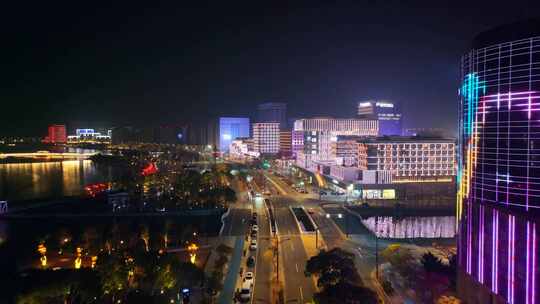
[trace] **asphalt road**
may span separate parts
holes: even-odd
[[[304,276],[305,265],[308,258],[295,220],[291,212],[288,207],[291,205],[296,205],[295,201],[287,197],[280,197],[274,198],[274,210],[276,217],[280,246],[280,270],[285,272],[281,276],[285,281],[283,285],[284,289],[285,303],[305,303],[312,299],[316,290],[312,279]]]
[[[257,206],[259,232],[258,233],[258,248],[256,261],[255,283],[252,303],[271,303],[271,282],[273,267],[273,256],[269,220],[268,215],[264,206]]]

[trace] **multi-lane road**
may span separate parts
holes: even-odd
[[[258,239],[257,262],[255,268],[255,283],[251,303],[271,303],[276,301],[277,293],[272,292],[282,286],[285,303],[306,303],[311,301],[317,289],[313,278],[304,276],[305,265],[310,256],[306,248],[310,246],[312,255],[315,241],[312,235],[308,236],[302,234],[289,206],[303,206],[307,209],[318,228],[319,240],[319,249],[323,244],[328,249],[339,247],[355,253],[357,267],[361,277],[366,285],[370,286],[370,274],[374,268],[373,238],[356,217],[349,214],[340,204],[324,202],[317,199],[319,195],[307,194],[300,194],[282,180],[272,175],[266,174],[264,185],[254,185],[255,190],[261,192],[262,188],[270,189],[273,194],[270,198],[272,207],[276,218],[277,236],[271,234],[268,218],[268,212],[264,203],[248,202],[245,197],[246,193],[240,193],[243,203],[236,208],[232,208],[225,224],[223,234],[241,236],[246,235],[248,228],[248,222],[250,217],[252,208],[259,214],[258,222],[259,228]],[[273,248],[278,243],[280,280],[279,286],[275,280],[276,272],[275,256]],[[350,237],[346,238],[346,232],[350,233]]]

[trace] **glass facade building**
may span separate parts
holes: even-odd
[[[398,104],[394,102],[382,100],[377,101],[364,101],[358,103],[358,109],[357,113],[359,118],[366,119],[377,119],[379,122],[379,135],[381,136],[402,135],[402,115]]]
[[[457,208],[458,228],[458,291],[462,299],[469,303],[518,303],[529,304],[540,303],[540,243],[540,215],[540,22],[536,20],[505,26],[480,34],[473,43],[472,49],[461,58],[461,72],[459,127],[458,188]]]
[[[244,137],[250,137],[250,122],[249,118],[229,117],[220,117],[219,120],[219,143],[218,147],[220,152],[228,152],[230,144],[234,139]]]

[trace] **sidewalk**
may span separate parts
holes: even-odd
[[[226,276],[225,277],[223,288],[219,295],[217,303],[222,304],[229,304],[233,302],[234,293],[237,280],[243,252],[244,244],[244,237],[234,237],[235,239],[233,252]]]

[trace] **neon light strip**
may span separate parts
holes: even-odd
[[[529,281],[529,271],[530,273],[529,264],[530,244],[530,223],[531,222],[527,221],[527,229],[526,248],[526,295],[525,293],[526,299],[526,304],[529,304],[529,288],[530,290]]]
[[[533,233],[532,246],[532,254],[533,252],[532,261],[532,303],[530,304],[535,304],[536,302],[536,274],[537,274],[536,267],[536,256],[537,252],[536,247],[536,223],[533,223],[533,229],[532,235]]]
[[[515,242],[514,238],[515,236],[515,216],[509,215],[508,218],[509,228],[508,226],[509,232],[509,242],[508,247],[509,245],[508,252],[509,252],[508,257],[508,276],[507,280],[508,288],[507,294],[509,298],[507,299],[510,304],[514,304],[514,283],[515,285],[514,279],[515,257],[515,246],[514,248]]]
[[[511,296],[511,256],[512,258],[511,249],[511,215],[509,215],[508,218],[508,245],[507,272],[507,299],[510,304],[513,304],[510,302]]]
[[[496,295],[498,292],[498,281],[497,283],[498,277],[498,241],[498,211],[493,209],[492,230],[492,285],[492,290]]]
[[[479,208],[480,213],[479,224],[479,232],[478,257],[479,255],[478,262],[478,278],[479,282],[483,284],[484,282],[483,264],[484,262],[484,206],[480,205]]]

